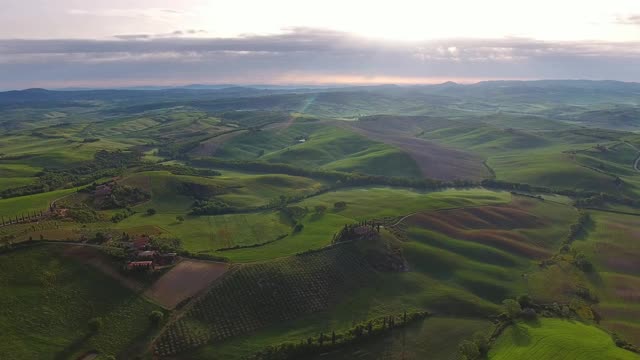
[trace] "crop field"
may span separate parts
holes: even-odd
[[[568,226],[575,220],[576,214],[570,207],[517,197],[510,205],[484,206],[465,209],[422,212],[406,218],[400,225],[407,240],[403,245],[405,256],[412,269],[444,289],[451,284],[459,285],[457,291],[439,289],[441,296],[451,296],[447,302],[437,298],[429,299],[429,307],[440,312],[456,311],[471,314],[476,314],[491,310],[493,303],[525,291],[526,280],[522,275],[535,270],[534,260],[549,256],[557,247]],[[557,239],[555,243],[548,240]]]
[[[408,189],[372,187],[373,188],[358,188],[333,191],[309,198],[295,205],[312,209],[316,206],[323,205],[329,209],[323,216],[311,213],[301,220],[305,227],[302,231],[261,247],[226,251],[223,255],[235,261],[257,261],[291,255],[311,249],[316,249],[329,244],[334,234],[345,225],[367,219],[373,219],[387,217],[398,217],[422,210],[474,206],[482,204],[498,204],[510,201],[511,195],[506,192],[495,192],[483,189],[457,190],[453,189],[433,192],[421,192]],[[334,203],[344,201],[347,205],[345,209],[335,210]]]
[[[155,302],[169,309],[173,309],[178,304],[184,300],[197,294],[222,275],[228,270],[228,264],[207,262],[194,260],[183,260],[156,281],[144,294]]]
[[[415,134],[408,133],[411,129],[398,129],[382,131],[376,126],[375,121],[360,122],[351,129],[373,140],[379,141],[402,150],[412,158],[421,170],[423,176],[438,179],[449,180],[462,178],[467,179],[481,179],[489,176],[488,170],[484,166],[480,157],[471,153],[438,144],[427,140],[415,137]]]
[[[638,301],[640,297],[640,264],[638,260],[640,253],[640,217],[603,212],[593,211],[591,215],[594,222],[594,226],[585,239],[576,243],[576,248],[586,254],[594,262],[594,266],[598,269],[598,276],[590,281],[591,285],[596,289],[600,302],[596,305],[596,309],[602,318],[601,325],[609,330],[617,332],[626,339],[635,343],[640,342],[640,320],[634,317],[638,310]]]
[[[519,322],[505,331],[498,339],[495,345],[491,350],[488,358],[492,360],[511,359],[581,359],[590,360],[609,359],[614,360],[639,359],[640,355],[616,347],[610,335],[596,327],[578,322],[556,319],[543,319],[535,323],[527,323]]]
[[[184,222],[177,222],[175,214],[158,214],[151,216],[144,214],[136,214],[116,224],[114,228],[126,231],[132,227],[147,226],[154,226],[159,228],[168,236],[174,236],[181,239],[185,248],[190,251],[199,252],[212,252],[216,250],[242,245],[258,244],[274,240],[290,232],[291,227],[281,221],[280,215],[275,212],[260,212],[256,213],[218,215],[214,216],[186,216]],[[226,251],[224,256],[234,252]]]
[[[11,354],[10,359],[38,359],[73,358],[89,350],[96,350],[104,354],[118,355],[126,352],[136,339],[143,340],[149,330],[148,314],[157,307],[147,302],[117,282],[88,266],[80,264],[61,254],[62,247],[40,246],[0,255],[0,281],[3,285],[3,295],[0,299],[0,304],[4,310],[0,319],[0,329],[4,340],[0,346],[2,354]],[[97,334],[90,333],[87,325],[88,319],[99,316],[103,318],[103,326]]]

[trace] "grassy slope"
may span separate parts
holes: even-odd
[[[577,322],[558,319],[549,319],[543,318],[537,323],[518,323],[508,329],[500,336],[488,355],[490,360],[517,359],[525,360],[530,359],[576,359],[592,360],[608,359],[615,360],[640,359],[639,355],[616,347],[609,335],[596,327]]]
[[[13,216],[28,212],[47,210],[51,201],[52,201],[70,194],[76,191],[76,189],[66,189],[64,190],[60,190],[39,194],[25,196],[5,199],[0,199],[0,216]]]
[[[460,190],[449,190],[427,193],[407,189],[372,187],[368,188],[357,188],[334,191],[307,199],[296,205],[312,209],[317,205],[325,205],[329,210],[323,216],[318,216],[311,213],[302,220],[304,227],[302,231],[274,243],[256,248],[227,251],[223,254],[235,261],[255,261],[294,254],[298,252],[321,247],[329,244],[333,236],[343,225],[366,219],[400,216],[422,210],[503,203],[509,201],[510,194],[503,192],[494,192],[482,189]],[[346,209],[339,211],[332,210],[334,202],[344,201],[348,204]]]
[[[640,320],[637,315],[640,310],[637,301],[637,295],[640,291],[640,265],[637,260],[640,255],[640,244],[638,244],[638,229],[640,225],[640,220],[639,216],[633,216],[594,211],[591,214],[594,224],[586,239],[576,242],[574,247],[588,256],[593,261],[598,274],[590,279],[591,286],[595,287],[600,302],[596,305],[596,309],[602,317],[602,326],[618,333],[628,340],[636,344],[640,344]]]
[[[381,360],[416,360],[428,358],[434,360],[457,360],[459,342],[469,337],[475,332],[488,329],[490,325],[486,320],[442,317],[434,317],[408,327],[406,330],[396,332],[381,339],[352,346],[327,354],[323,354],[312,359],[333,359],[340,360],[344,359]],[[285,342],[296,342],[309,336],[317,336],[316,328],[301,326],[293,330],[285,331],[291,324],[267,329],[257,332],[251,337],[242,337],[199,349],[197,352],[190,354],[194,360],[199,359],[215,360],[222,359],[238,359],[252,354],[270,345]]]
[[[303,177],[275,174],[260,175],[239,173],[235,172],[228,175],[226,171],[222,176],[206,177],[175,175],[165,171],[139,172],[123,179],[122,184],[139,187],[149,192],[152,196],[151,200],[135,208],[144,212],[147,208],[155,208],[159,213],[174,214],[183,214],[189,210],[194,198],[183,193],[181,186],[186,183],[192,183],[209,186],[221,189],[225,193],[217,196],[230,205],[237,207],[253,207],[267,204],[270,200],[277,199],[280,195],[293,196],[313,193],[323,186],[322,182]]]
[[[349,328],[354,323],[365,322],[369,319],[401,312],[427,309],[443,316],[454,315],[458,319],[428,319],[417,333],[408,335],[407,355],[416,359],[427,352],[432,352],[437,359],[455,359],[457,342],[488,324],[483,320],[473,320],[499,311],[499,304],[504,297],[522,293],[524,283],[520,273],[536,264],[525,259],[503,252],[497,257],[512,263],[502,266],[478,260],[499,252],[492,248],[450,238],[428,239],[411,236],[405,241],[399,241],[392,235],[383,231],[383,240],[401,247],[408,262],[410,271],[398,273],[374,272],[371,277],[345,293],[342,301],[333,303],[327,310],[288,321],[270,325],[250,336],[243,336],[204,347],[188,355],[195,358],[228,359],[241,358],[269,345],[287,341],[295,342],[320,333]],[[540,234],[531,234],[531,239],[556,236],[565,230],[563,226],[573,221],[575,214],[569,207],[543,202],[529,208],[531,212],[550,221],[556,221],[552,230],[539,227]],[[364,353],[364,358],[375,358],[372,354],[383,353],[391,359],[398,358],[401,346],[396,338],[382,343],[357,346],[357,353]],[[374,245],[359,241],[354,246],[364,253]],[[278,304],[265,299],[264,312]],[[347,358],[355,350],[350,348],[347,352],[335,355]],[[498,298],[486,290],[501,293]],[[557,243],[546,241],[547,246],[552,247]],[[306,290],[306,285],[299,284],[300,291]],[[287,292],[291,284],[280,288]],[[442,342],[447,344],[440,349],[437,344]],[[343,272],[348,275],[352,270],[345,268]]]
[[[465,211],[447,212],[443,215],[444,219],[450,219],[452,226],[458,227],[461,220],[465,221],[468,228],[461,227],[452,234],[436,222],[416,222],[408,228],[408,241],[403,244],[405,256],[418,276],[430,279],[432,289],[438,289],[424,298],[426,306],[438,311],[466,315],[475,315],[493,311],[496,303],[500,303],[504,298],[513,297],[525,292],[525,282],[521,274],[532,271],[536,268],[535,255],[548,249],[550,253],[557,248],[569,225],[575,220],[576,214],[571,208],[556,204],[538,202],[535,206],[519,207],[527,212],[527,216],[537,219],[535,225],[525,223],[519,224],[514,228],[507,224],[499,224],[500,215],[491,220],[488,216],[496,211],[481,212],[483,208],[473,209],[481,215],[475,219]],[[483,217],[487,222],[476,228],[470,224],[478,223]],[[530,253],[531,247],[537,250]]]
[[[148,313],[159,308],[142,299],[110,278],[61,255],[62,247],[42,246],[35,248],[25,249],[0,256],[0,283],[3,289],[0,305],[4,310],[0,315],[0,331],[6,336],[0,344],[0,352],[14,359],[37,359],[70,358],[85,351],[94,349],[107,354],[118,354],[134,341],[146,334],[149,329]],[[87,322],[91,317],[103,317],[103,328],[96,335],[88,336]]]
[[[369,174],[416,177],[420,177],[421,173],[414,161],[406,154],[390,146],[375,142],[349,131],[335,127],[329,123],[317,122],[308,123],[298,122],[283,129],[266,130],[258,132],[251,132],[237,136],[226,143],[216,154],[220,157],[234,159],[257,159],[273,162],[288,163],[296,166],[307,167],[321,167],[332,170],[357,171]],[[297,142],[296,138],[305,137],[307,142],[301,143]],[[263,156],[257,157],[261,152],[265,152]]]

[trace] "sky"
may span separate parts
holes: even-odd
[[[190,84],[276,84],[291,85],[378,84],[385,83],[408,84],[436,83],[448,81],[467,82],[501,79],[605,79],[640,82],[640,0],[421,0],[366,1],[354,0],[239,0],[217,1],[189,0],[0,0],[0,89],[79,87],[170,86]]]

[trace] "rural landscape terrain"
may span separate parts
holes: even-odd
[[[36,88],[0,94],[0,359],[216,359],[220,360],[351,359],[373,360],[640,359],[640,84],[611,81],[548,81],[496,81],[413,86],[293,87],[192,86],[147,90],[48,90]]]

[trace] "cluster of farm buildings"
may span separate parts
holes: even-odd
[[[133,271],[136,270],[154,270],[158,267],[172,265],[177,260],[177,254],[172,252],[163,252],[157,249],[152,245],[151,238],[145,235],[136,237],[127,243],[126,244],[129,255],[126,266],[127,270]]]

